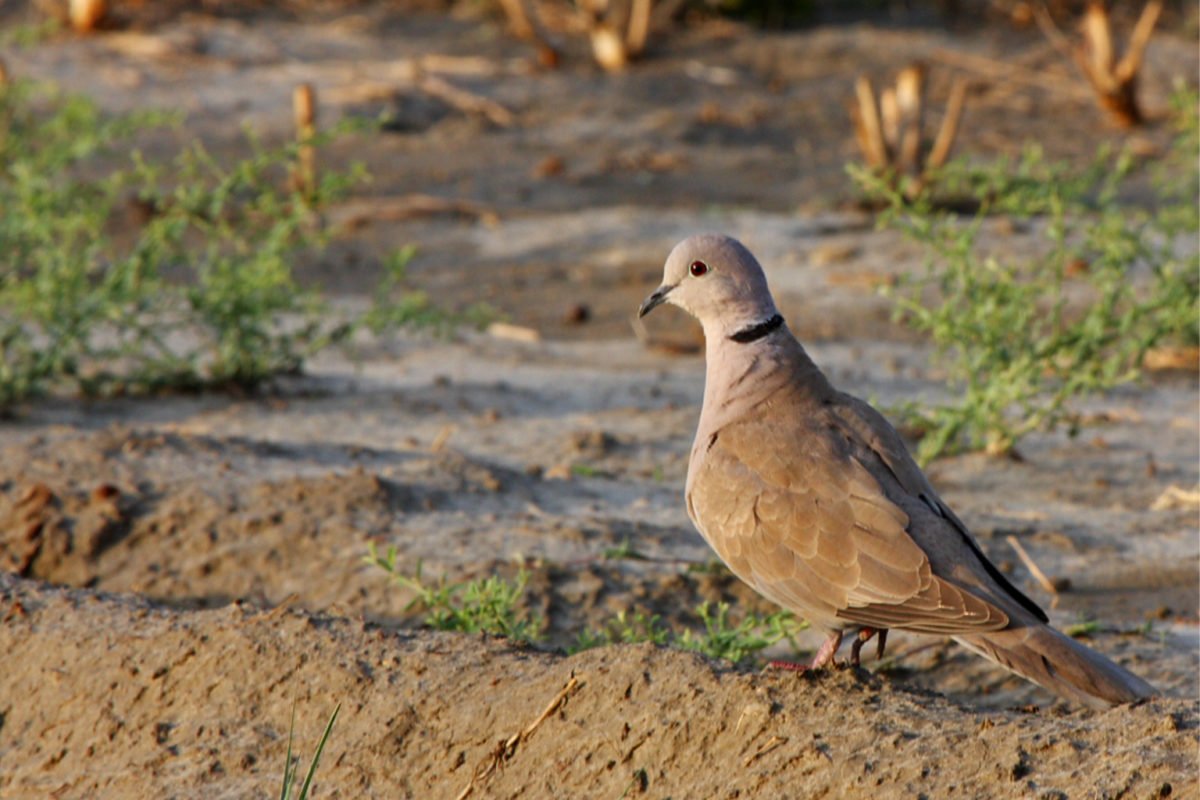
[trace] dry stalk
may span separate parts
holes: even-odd
[[[1132,127],[1143,123],[1146,119],[1138,101],[1137,90],[1138,78],[1148,44],[1163,7],[1161,0],[1149,0],[1143,9],[1131,33],[1125,54],[1118,60],[1113,40],[1110,16],[1106,4],[1100,0],[1091,0],[1080,23],[1082,42],[1073,46],[1057,27],[1043,3],[1034,7],[1034,15],[1039,27],[1054,47],[1073,61],[1091,84],[1100,103],[1122,127]]]
[[[69,16],[72,27],[78,32],[86,33],[95,29],[105,17],[108,10],[106,0],[70,0],[69,7]]]
[[[299,143],[298,154],[298,161],[293,178],[294,187],[306,197],[311,198],[315,195],[316,181],[316,159],[315,148],[312,143],[316,132],[316,94],[310,83],[302,83],[295,87],[293,93],[293,108],[297,142]]]
[[[457,800],[464,800],[474,792],[476,786],[488,780],[495,771],[514,757],[520,744],[528,740],[545,721],[557,711],[580,686],[579,679],[572,674],[569,680],[535,720],[521,730],[514,733],[506,739],[499,741],[487,758],[477,766],[470,781],[457,797]]]
[[[899,73],[894,87],[885,87],[877,97],[873,86],[867,76],[860,76],[856,82],[852,113],[857,141],[868,166],[879,172],[890,174],[896,180],[909,179],[905,190],[910,199],[921,191],[930,173],[943,165],[949,155],[958,131],[965,104],[967,82],[960,78],[954,83],[944,116],[932,146],[928,148],[924,133],[926,67],[914,63]]]
[[[533,42],[537,48],[539,61],[545,66],[552,68],[558,65],[560,58],[560,49],[547,34],[541,22],[536,15],[536,11],[531,9],[526,0],[500,0],[500,4],[508,20],[512,32],[519,38]]]
[[[627,50],[632,56],[638,56],[643,53],[649,32],[652,8],[652,0],[632,0],[631,8],[625,41]]]
[[[653,23],[662,19],[662,15],[654,15],[654,0],[580,0],[575,3],[562,3],[566,11],[565,17],[554,7],[543,9],[545,15],[538,15],[537,0],[499,0],[512,31],[517,37],[533,41],[539,48],[540,61],[547,66],[557,66],[561,51],[546,31],[543,21],[562,15],[567,23],[556,28],[585,32],[589,39],[594,60],[607,71],[621,71],[644,52]],[[550,0],[543,0],[549,6]],[[667,5],[677,5],[668,1]]]

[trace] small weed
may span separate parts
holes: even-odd
[[[672,640],[672,634],[658,615],[649,615],[640,610],[630,614],[623,610],[598,629],[586,629],[580,634],[574,647],[570,648],[570,652],[577,652],[595,647],[605,646],[617,643],[631,643],[650,642],[657,645],[666,645]]]
[[[426,583],[419,561],[413,575],[403,574],[396,565],[397,550],[391,546],[383,557],[371,543],[365,561],[386,571],[397,585],[413,591],[416,595],[405,610],[420,608],[425,611],[424,624],[433,629],[469,633],[486,633],[505,637],[517,643],[533,643],[543,640],[544,622],[539,616],[526,614],[519,609],[529,575],[522,569],[514,582],[496,576],[449,584],[443,575],[433,583]]]
[[[687,572],[693,574],[701,574],[731,576],[732,574],[724,563],[719,558],[711,557],[705,561],[690,563],[687,568]]]
[[[1063,631],[1066,635],[1075,638],[1086,638],[1101,630],[1101,623],[1095,620],[1089,620],[1066,626]]]
[[[938,178],[942,190],[976,197],[981,208],[975,217],[965,222],[920,196],[912,203],[871,174],[851,168],[852,174],[871,194],[888,202],[879,224],[896,228],[931,250],[924,276],[908,276],[893,291],[898,317],[932,338],[938,358],[962,399],[944,406],[901,408],[910,425],[924,434],[917,453],[922,462],[959,449],[984,449],[994,453],[1008,453],[1026,433],[1077,424],[1071,401],[1136,379],[1148,350],[1164,343],[1196,344],[1200,303],[1200,257],[1197,253],[1196,97],[1177,101],[1181,112],[1175,151],[1160,179],[1156,206],[1149,211],[1117,205],[1117,192],[1136,167],[1131,156],[1100,154],[1090,168],[1082,171],[1046,163],[1038,149],[1029,149],[1017,164],[1001,163],[982,169],[951,165]],[[1028,221],[1046,237],[1042,253],[1018,264],[984,252],[979,236],[985,218],[994,213]],[[1137,265],[1148,269],[1148,286],[1135,286],[1130,273]],[[936,305],[925,304],[930,291],[937,292]]]
[[[377,334],[403,327],[412,326],[430,329],[443,335],[462,325],[481,328],[500,317],[496,310],[484,303],[478,303],[458,314],[451,314],[435,305],[425,292],[412,289],[408,284],[407,266],[418,250],[415,245],[408,245],[389,254],[383,261],[384,276],[375,291],[375,303],[362,320],[368,329]]]
[[[782,641],[788,642],[796,650],[795,634],[807,626],[785,610],[764,616],[749,613],[734,625],[730,619],[730,607],[726,602],[713,605],[704,601],[694,609],[703,627],[701,631],[686,629],[676,632],[667,627],[658,615],[649,615],[639,610],[632,615],[623,610],[597,630],[588,629],[581,633],[572,652],[618,643],[650,642],[661,646],[666,645],[701,653],[711,658],[738,663],[751,662],[763,650]]]
[[[56,19],[52,17],[36,23],[32,23],[12,25],[0,33],[0,47],[11,48],[19,50],[31,48],[48,40],[61,31],[63,25]]]
[[[570,470],[572,476],[588,478],[597,478],[610,477],[611,475],[606,471],[588,464],[577,463],[571,465]]]
[[[426,581],[420,562],[411,576],[397,566],[397,550],[392,546],[382,555],[371,542],[363,562],[387,572],[395,584],[411,591],[415,595],[405,610],[419,609],[424,612],[423,624],[437,630],[498,635],[519,643],[537,643],[545,640],[544,620],[520,611],[529,575],[523,569],[513,581],[494,576],[472,581],[448,582],[444,576],[432,582]],[[764,616],[748,614],[735,624],[730,617],[730,606],[726,603],[714,605],[704,602],[694,609],[702,628],[677,632],[668,627],[659,616],[642,611],[620,612],[599,627],[583,630],[568,650],[573,653],[600,646],[646,642],[699,652],[709,657],[738,663],[750,662],[765,648],[786,641],[796,650],[795,634],[807,626],[785,610]]]
[[[764,616],[748,613],[738,624],[732,624],[729,618],[729,605],[723,602],[717,604],[715,610],[709,602],[703,602],[695,609],[703,625],[703,632],[697,634],[688,628],[676,641],[677,646],[704,654],[709,657],[738,663],[749,660],[766,648],[783,641],[788,642],[794,651],[798,649],[794,635],[808,625],[798,620],[789,612],[781,611]]]
[[[311,760],[298,794],[293,794],[297,775],[298,759],[293,759],[294,728],[295,724],[295,707],[293,706],[284,773],[280,795],[280,800],[308,800],[321,755],[329,738],[340,711],[340,702],[335,708],[325,727],[314,754]]]
[[[635,549],[628,538],[624,538],[619,545],[605,549],[602,553],[603,560],[634,560],[645,561],[650,559],[645,554]]]

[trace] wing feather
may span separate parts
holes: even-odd
[[[689,482],[688,507],[698,528],[733,572],[774,601],[829,630],[855,624],[941,634],[958,634],[1004,628],[1009,618],[994,605],[932,573],[929,558],[908,532],[909,514],[888,498],[877,479],[835,438],[819,431],[773,426],[763,419],[745,418],[725,426],[697,464]]]

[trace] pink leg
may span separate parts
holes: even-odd
[[[843,635],[841,631],[835,631],[828,636],[819,649],[809,666],[809,669],[821,669],[833,663],[834,656],[841,643]]]
[[[834,656],[841,643],[843,634],[840,630],[831,634],[822,644],[811,662],[807,665],[786,661],[772,661],[767,665],[772,668],[798,672],[821,669],[832,664]]]

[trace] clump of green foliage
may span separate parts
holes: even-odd
[[[1007,454],[1026,433],[1078,422],[1070,402],[1136,379],[1148,350],[1167,343],[1196,344],[1199,313],[1200,258],[1197,254],[1197,109],[1195,93],[1183,93],[1177,101],[1175,146],[1158,171],[1155,202],[1147,209],[1118,202],[1118,193],[1140,169],[1131,155],[1101,153],[1087,170],[1048,163],[1037,148],[1029,148],[1016,164],[1002,162],[983,168],[958,163],[948,166],[934,181],[940,196],[971,197],[978,205],[977,214],[966,220],[936,204],[928,192],[911,201],[868,172],[851,168],[852,175],[870,196],[887,203],[879,224],[896,228],[931,251],[924,274],[907,276],[893,289],[898,317],[933,340],[937,359],[960,398],[946,406],[906,406],[901,413],[923,434],[917,455],[922,462],[966,448]],[[1039,254],[1018,261],[986,252],[980,237],[987,219],[1000,214],[1045,235]],[[1135,268],[1148,271],[1148,280],[1134,280]]]
[[[794,653],[799,650],[794,636],[807,625],[789,612],[781,611],[767,615],[747,614],[735,623],[730,619],[730,604],[702,602],[694,610],[702,627],[699,631],[687,627],[678,633],[667,628],[658,615],[648,615],[640,611],[630,615],[623,611],[597,630],[585,630],[579,637],[575,651],[617,643],[650,642],[700,653],[708,657],[738,663],[754,662],[765,648],[787,641]]]
[[[340,702],[332,713],[324,729],[297,794],[295,784],[297,776],[298,761],[293,757],[293,748],[295,728],[295,708],[293,707],[284,772],[280,793],[280,800],[307,800],[310,796],[312,785],[321,756],[330,736],[340,710]]]
[[[178,123],[173,116],[157,112],[106,116],[89,100],[21,82],[0,86],[0,318],[0,409],[50,390],[97,394],[227,385],[251,388],[274,376],[298,370],[309,356],[368,327],[378,332],[404,324],[450,320],[422,295],[402,291],[403,270],[413,251],[407,248],[384,259],[384,277],[374,308],[362,315],[336,314],[318,290],[299,286],[291,267],[302,255],[318,251],[329,239],[318,213],[363,178],[361,169],[325,170],[313,186],[301,192],[289,179],[298,163],[298,143],[268,148],[248,134],[248,156],[230,161],[217,158],[196,142],[165,163],[121,154],[141,132]],[[317,147],[349,131],[345,128],[319,134],[312,143]]]
[[[532,643],[543,639],[544,621],[538,616],[521,611],[521,601],[525,593],[528,575],[523,569],[513,582],[494,575],[486,578],[454,583],[448,582],[444,576],[431,583],[426,581],[419,562],[413,575],[406,574],[396,565],[397,551],[393,546],[382,556],[371,543],[365,562],[386,571],[398,586],[411,590],[416,594],[405,610],[421,609],[425,612],[424,623],[429,627],[438,630],[499,635],[518,643]]]
[[[546,640],[544,619],[522,610],[529,574],[522,569],[513,581],[497,576],[451,583],[443,577],[431,582],[424,577],[421,563],[410,576],[397,563],[397,550],[391,546],[383,555],[370,543],[364,562],[387,572],[395,584],[415,594],[405,610],[421,610],[425,626],[438,630],[499,635],[518,643],[538,643]],[[699,652],[709,657],[739,663],[752,662],[765,649],[781,642],[789,642],[794,652],[798,649],[794,636],[807,625],[784,610],[768,615],[747,614],[735,623],[731,618],[729,604],[703,602],[694,609],[700,628],[675,631],[669,628],[658,615],[621,611],[597,629],[586,629],[579,635],[572,652],[613,644],[646,642]]]

